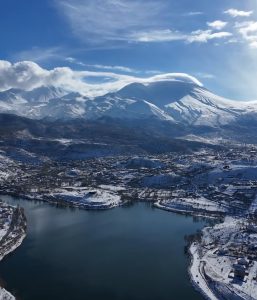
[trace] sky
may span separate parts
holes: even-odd
[[[63,85],[73,90],[96,93],[103,93],[113,89],[117,89],[128,83],[146,78],[150,80],[179,76],[184,73],[196,78],[207,88],[220,95],[231,99],[246,100],[257,100],[257,86],[256,82],[257,66],[257,0],[251,0],[100,0],[0,0],[0,91],[12,88],[21,88],[30,89],[45,84]]]

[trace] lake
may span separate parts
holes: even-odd
[[[146,203],[136,203],[130,206],[121,207],[106,211],[87,211],[65,208],[57,208],[46,203],[29,201],[1,195],[0,199],[6,202],[24,207],[28,222],[28,234],[22,245],[15,252],[4,259],[0,264],[0,277],[5,284],[5,288],[16,295],[19,300],[141,300],[199,300],[203,298],[191,286],[187,272],[189,261],[188,257],[184,254],[185,241],[184,236],[195,232],[207,223],[203,221],[196,222],[193,218],[175,214],[157,209]]]

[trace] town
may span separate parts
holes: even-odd
[[[232,294],[240,299],[257,299],[257,257],[256,253],[257,247],[257,148],[253,146],[238,146],[230,149],[224,148],[219,150],[207,148],[195,152],[180,154],[176,153],[168,154],[130,157],[125,156],[97,158],[85,160],[54,161],[47,157],[40,161],[27,160],[7,156],[3,149],[1,153],[0,174],[0,193],[35,201],[45,201],[53,205],[60,206],[76,207],[82,209],[110,209],[138,201],[150,202],[155,207],[176,213],[186,214],[204,218],[213,219],[215,225],[204,229],[201,234],[195,236],[189,248],[191,263],[189,270],[190,276],[195,288],[199,290],[209,299],[232,299]]]

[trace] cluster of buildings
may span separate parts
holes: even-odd
[[[101,185],[107,185],[123,187],[116,193],[121,197],[121,201],[149,201],[172,205],[178,202],[180,206],[184,203],[188,208],[189,213],[197,213],[197,208],[202,211],[206,210],[206,214],[214,212],[213,207],[217,207],[217,213],[224,213],[238,214],[242,213],[250,206],[257,191],[257,178],[254,178],[255,167],[257,163],[253,154],[253,149],[248,148],[244,150],[205,150],[189,154],[166,154],[143,157],[116,156],[84,160],[54,161],[48,159],[38,164],[32,164],[14,161],[0,165],[0,176],[1,168],[9,171],[5,177],[0,178],[0,193],[39,199],[44,200],[45,196],[59,189],[64,189],[70,191],[86,188],[96,189]],[[206,207],[204,207],[204,199],[206,199]],[[186,199],[190,199],[190,205]]]

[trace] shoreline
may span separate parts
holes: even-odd
[[[5,208],[9,208],[12,212],[12,218],[10,222],[9,227],[6,232],[2,237],[0,241],[0,262],[7,256],[11,253],[13,252],[21,245],[27,234],[27,222],[25,214],[22,208],[16,207],[2,203],[3,204]],[[0,287],[0,300],[15,300],[16,298],[9,292],[2,287]]]
[[[209,276],[207,267],[208,263],[204,256],[201,254],[203,249],[201,242],[197,240],[192,242],[188,245],[188,254],[190,257],[190,262],[188,268],[188,272],[191,283],[194,289],[198,292],[206,299],[210,300],[231,299],[226,297],[229,295],[233,295],[238,300],[252,300],[255,298],[249,298],[241,297],[242,292],[234,290],[232,286],[229,286],[218,281]],[[16,218],[16,226],[23,224],[23,227],[21,227],[21,233],[13,245],[4,250],[3,254],[1,254],[2,251],[1,246],[1,239],[0,241],[0,261],[7,255],[12,252],[20,246],[26,236],[26,218],[24,212],[22,208],[17,207],[16,209],[18,213],[19,219]],[[217,218],[221,218],[221,216],[217,214],[215,215],[201,214],[194,211],[183,211],[177,210],[163,206],[158,202],[153,204],[153,206],[159,209],[183,215],[187,215],[193,217],[199,217],[215,219]],[[19,196],[29,201],[40,201],[45,202],[51,205],[56,204],[51,201],[43,199],[38,199],[20,196]],[[12,295],[8,292],[0,288],[0,300],[15,300],[15,298],[2,298],[1,294],[6,292],[8,297]],[[202,230],[203,231],[209,226],[205,226]],[[18,196],[11,195],[13,198]],[[70,205],[65,206],[73,206],[71,202]],[[8,206],[11,207],[14,209],[14,206]],[[12,232],[11,230],[9,234]]]
[[[213,293],[213,292],[209,287],[205,279],[199,269],[200,266],[196,263],[198,262],[195,256],[196,255],[198,255],[197,250],[197,244],[196,242],[192,242],[188,249],[188,253],[190,257],[190,264],[188,268],[189,278],[190,276],[190,281],[195,290],[201,294],[205,299],[210,300],[219,300]],[[196,270],[200,271],[196,273]],[[196,269],[195,271],[194,269],[195,267]]]
[[[208,214],[208,212],[203,213],[191,210],[183,210],[166,206],[161,204],[158,200],[157,202],[153,203],[153,206],[156,208],[173,213],[182,215],[196,217],[210,219],[223,219],[225,214],[211,213]]]
[[[212,300],[228,299],[243,300],[252,300],[256,299],[256,290],[254,295],[251,293],[253,292],[252,288],[256,288],[255,284],[256,280],[256,262],[245,259],[246,255],[239,255],[233,256],[232,253],[225,256],[217,254],[220,250],[222,246],[221,244],[214,246],[210,240],[210,235],[215,236],[215,230],[217,234],[223,238],[224,245],[227,245],[226,235],[230,243],[233,238],[233,235],[239,235],[241,231],[240,230],[237,223],[231,218],[231,220],[226,220],[222,223],[218,224],[213,227],[205,227],[202,231],[202,235],[200,240],[195,240],[189,245],[188,252],[190,256],[190,264],[188,268],[191,283],[194,287],[205,299]],[[245,278],[236,277],[232,271],[240,259],[247,264],[247,271],[244,276]],[[225,233],[221,231],[224,227],[227,232]],[[245,229],[243,229],[243,233],[246,233]]]
[[[2,195],[3,196],[10,196],[16,198],[21,198],[30,201],[36,201],[46,203],[57,207],[72,208],[84,210],[86,210],[103,211],[116,208],[117,207],[122,206],[128,203],[128,201],[127,200],[123,201],[119,201],[118,203],[114,203],[103,205],[90,205],[90,204],[66,200],[59,198],[51,197],[43,195],[36,197],[33,195],[18,194],[15,192],[10,192],[10,191],[4,193],[0,192],[0,199]]]
[[[113,209],[117,206],[105,208],[92,208],[90,209],[83,206],[75,205],[71,202],[61,201],[55,201],[42,197],[37,198],[33,196],[33,198],[28,195],[18,195],[14,193],[11,192],[3,194],[0,194],[0,196],[10,196],[15,198],[19,197],[24,199],[28,201],[36,201],[45,203],[51,205],[62,207],[73,208],[85,210],[91,210],[100,211],[104,210]],[[221,216],[217,214],[213,215],[204,214],[198,213],[191,211],[184,211],[172,209],[161,205],[158,201],[152,204],[155,208],[166,211],[176,214],[193,217],[197,217],[209,219],[214,219],[221,218]],[[204,291],[197,284],[193,279],[190,272],[191,265],[193,261],[193,255],[191,252],[191,245],[188,250],[190,254],[190,264],[188,268],[191,283],[194,289],[196,290],[208,300],[218,300],[218,298],[211,298],[206,295]],[[22,243],[26,236],[26,233],[24,233],[13,247],[6,251],[2,257],[0,256],[0,262],[6,256],[10,253],[16,250]],[[1,290],[5,291],[5,292],[14,298],[10,298],[10,300],[15,300],[15,297],[5,290],[0,288],[0,300],[2,300],[1,295]],[[0,247],[0,253],[1,251],[1,245]],[[2,299],[5,300],[5,298]],[[147,201],[142,201],[145,202]],[[25,219],[25,214],[24,217]]]

